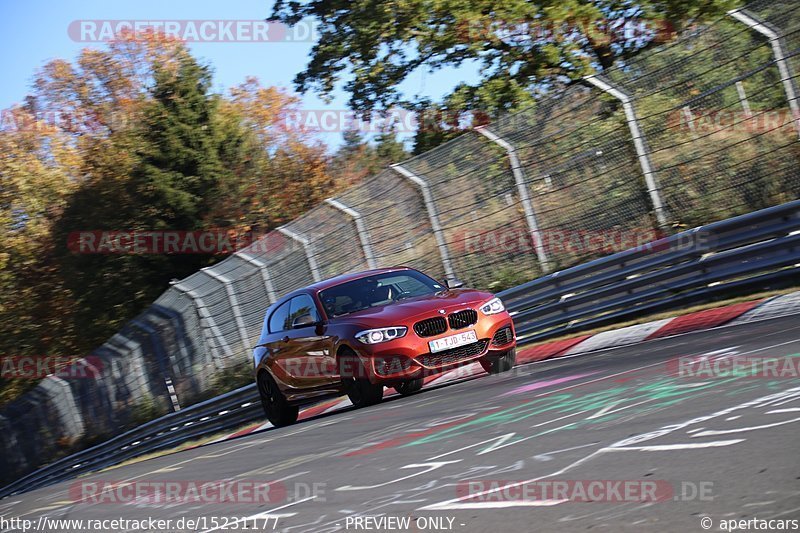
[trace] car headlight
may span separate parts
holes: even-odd
[[[481,312],[486,315],[491,315],[499,313],[505,311],[504,305],[499,298],[495,297],[484,304],[480,308]]]
[[[365,330],[357,333],[355,337],[357,340],[365,344],[376,344],[396,339],[405,336],[408,328],[401,326],[394,327],[390,327]]]

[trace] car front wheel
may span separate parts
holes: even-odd
[[[514,347],[500,356],[487,359],[483,359],[479,361],[484,370],[490,374],[497,374],[509,371],[514,367],[516,360],[516,349]]]
[[[261,372],[258,376],[257,382],[259,393],[264,410],[269,421],[276,427],[290,425],[296,422],[299,414],[299,408],[290,404],[280,390],[272,377],[266,372]]]
[[[360,360],[356,354],[350,350],[345,350],[341,355],[339,359],[339,373],[341,377],[342,388],[347,395],[354,407],[359,408],[376,404],[382,401],[384,387],[380,384],[372,384],[366,376],[366,373]]]

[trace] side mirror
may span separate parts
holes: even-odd
[[[458,279],[448,279],[445,283],[448,288],[453,289],[460,288],[464,286],[464,282]]]
[[[307,313],[302,315],[297,316],[292,322],[292,329],[295,329],[317,325],[317,321],[309,314]]]

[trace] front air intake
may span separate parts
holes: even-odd
[[[444,333],[447,329],[447,322],[444,317],[435,317],[431,318],[425,319],[414,324],[414,330],[419,337],[430,337]]]
[[[469,309],[456,312],[449,315],[449,324],[452,329],[461,329],[472,325],[476,323],[478,318],[477,310]]]

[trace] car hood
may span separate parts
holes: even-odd
[[[437,294],[403,300],[388,305],[373,307],[332,319],[331,322],[340,323],[355,323],[362,324],[368,327],[384,327],[426,316],[433,316],[443,309],[447,313],[468,307],[478,310],[478,306],[494,297],[493,293],[471,289],[451,289]]]

